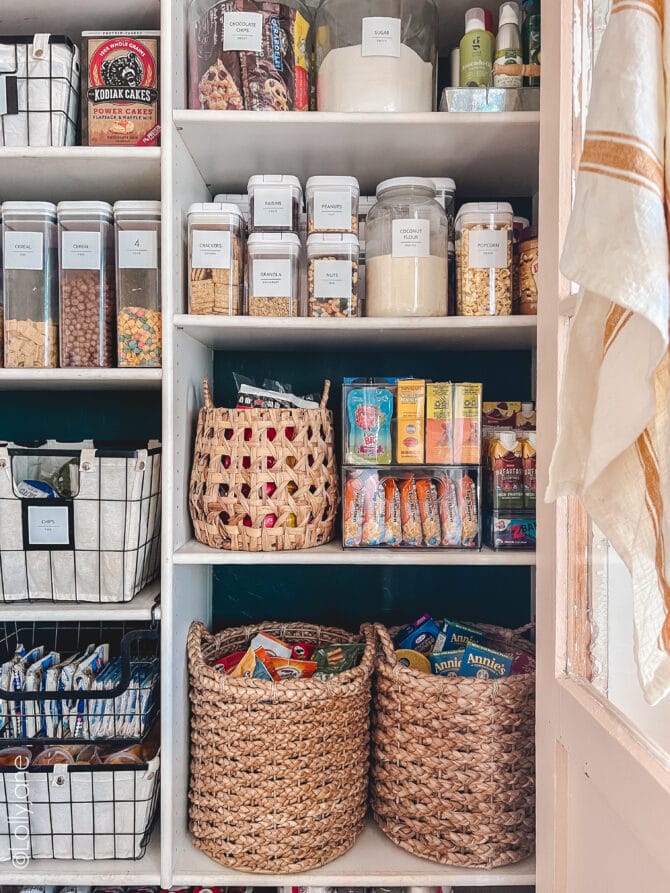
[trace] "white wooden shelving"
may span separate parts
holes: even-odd
[[[120,604],[116,603],[101,604],[93,602],[36,601],[30,602],[0,602],[0,621],[25,621],[58,620],[80,622],[106,620],[114,621],[123,620],[147,621],[160,618],[160,604],[156,604],[160,594],[160,583],[155,581],[143,589],[132,601]]]
[[[160,390],[162,378],[162,369],[72,369],[0,369],[0,390],[67,390],[71,389],[86,390]]]

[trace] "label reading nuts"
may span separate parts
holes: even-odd
[[[470,268],[475,269],[508,268],[508,229],[496,230],[482,229],[484,230],[471,230],[469,237],[469,251],[468,264]]]
[[[341,230],[346,232],[351,229],[351,196],[349,191],[345,190],[337,191],[333,190],[327,191],[318,191],[314,192],[314,225],[316,230],[331,231]]]
[[[97,232],[64,231],[62,235],[61,250],[61,268],[65,270],[99,270],[101,266],[101,234]]]
[[[263,15],[259,13],[245,12],[225,12],[223,16],[223,48],[224,52],[230,51],[237,52],[245,51],[260,54],[262,50]]]
[[[430,221],[421,219],[397,219],[392,221],[392,257],[428,257],[430,253]]]
[[[290,190],[261,187],[254,190],[254,213],[253,226],[257,228],[267,227],[274,228],[285,228],[290,229],[292,225],[292,200]]]
[[[321,300],[335,298],[350,298],[352,293],[352,262],[345,260],[314,260],[314,298]]]
[[[373,56],[400,57],[401,35],[401,20],[397,18],[381,17],[364,17],[362,21],[362,56]]]
[[[287,259],[277,259],[273,260],[253,260],[253,278],[252,289],[254,297],[287,297],[293,294],[291,271],[291,261]]]
[[[118,263],[120,269],[157,269],[157,233],[153,231],[140,231],[128,230],[118,232],[119,241],[118,246]]]
[[[231,269],[231,240],[230,231],[224,230],[209,231],[205,230],[194,230],[192,234],[192,254],[191,265],[192,269]]]
[[[35,232],[6,232],[4,243],[4,264],[6,269],[19,270],[33,270],[38,271],[43,269],[43,234]]]

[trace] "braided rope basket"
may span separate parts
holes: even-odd
[[[534,673],[493,680],[430,675],[398,664],[391,638],[385,627],[376,624],[378,648],[373,705],[371,798],[375,820],[393,842],[414,854],[449,866],[494,868],[520,861],[534,852],[535,815],[534,762]],[[533,653],[533,646],[517,632],[475,623],[498,650]]]
[[[189,493],[189,505],[196,538],[202,543],[218,549],[261,552],[291,550],[320,546],[333,538],[335,518],[339,502],[339,492],[335,458],[332,414],[326,407],[331,382],[326,380],[320,407],[316,409],[231,409],[214,407],[208,383],[203,381],[204,405],[199,414]]]
[[[191,713],[190,829],[195,846],[220,863],[239,870],[275,874],[303,871],[323,865],[349,850],[362,830],[367,804],[369,761],[369,715],[375,643],[373,626],[364,624],[358,637],[342,630],[305,624],[264,623],[254,626],[229,629],[211,636],[202,623],[192,624],[188,637]],[[327,680],[303,679],[275,681],[227,677],[210,665],[215,659],[247,647],[251,638],[262,629],[288,642],[309,641],[322,645],[364,640],[366,647],[360,665]]]

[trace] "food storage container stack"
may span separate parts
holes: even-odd
[[[301,315],[299,274],[301,247],[299,236],[291,232],[277,233],[255,232],[250,235],[248,242],[247,289],[247,311],[249,316],[276,317],[296,317]]]
[[[303,205],[303,193],[301,184],[297,177],[288,175],[266,175],[253,175],[248,182],[248,193],[250,205],[250,229],[252,233],[260,232],[275,233],[298,233],[300,217]]]
[[[241,314],[243,309],[244,281],[244,250],[245,228],[242,214],[238,205],[214,202],[193,204],[189,207],[188,216],[189,312],[195,314],[211,314],[234,316]]]
[[[360,314],[360,306],[358,294],[359,274],[359,246],[357,236],[350,233],[316,233],[308,237],[307,247],[308,265],[307,275],[308,291],[308,317],[354,317]]]
[[[456,221],[457,295],[457,314],[465,316],[481,316],[510,315],[512,311],[513,285],[513,211],[510,203],[500,202],[465,203],[459,210]]]
[[[357,180],[353,177],[319,176],[309,178],[306,185],[306,198],[308,221],[308,233],[351,233],[358,236],[358,220],[360,188]]]

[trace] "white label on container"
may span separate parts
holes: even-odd
[[[229,230],[192,230],[192,254],[191,265],[192,269],[231,269],[231,235]]]
[[[120,230],[119,235],[119,269],[156,269],[158,257],[157,246],[157,235],[156,231],[136,230]]]
[[[401,37],[401,20],[397,18],[381,17],[364,17],[362,21],[362,56],[373,56],[400,57]]]
[[[65,506],[28,506],[28,540],[30,545],[42,545],[49,546],[70,544],[69,527],[69,508]]]
[[[253,227],[291,228],[293,224],[292,215],[292,199],[290,189],[286,189],[267,187],[256,187],[254,193],[254,214]]]
[[[430,253],[430,221],[423,219],[413,219],[397,219],[392,221],[392,257],[428,257]]]
[[[341,230],[349,233],[352,227],[351,194],[349,190],[340,190],[320,191],[316,190],[314,194],[314,225],[316,230]]]
[[[21,270],[42,270],[44,262],[43,255],[43,233],[33,232],[6,232],[4,243],[4,265],[6,269]]]
[[[352,265],[350,260],[315,260],[313,264],[314,272],[314,299],[348,298],[352,297]]]
[[[291,260],[286,259],[253,260],[253,275],[252,292],[254,297],[291,297],[293,292],[291,271],[292,265]]]
[[[260,54],[262,50],[262,39],[263,17],[262,13],[242,12],[225,12],[223,28],[223,51],[246,51]]]
[[[61,247],[61,268],[67,270],[99,270],[101,266],[101,234],[97,232],[63,231]]]
[[[475,269],[508,268],[508,230],[486,230],[470,230],[468,243],[469,259],[468,267]]]

